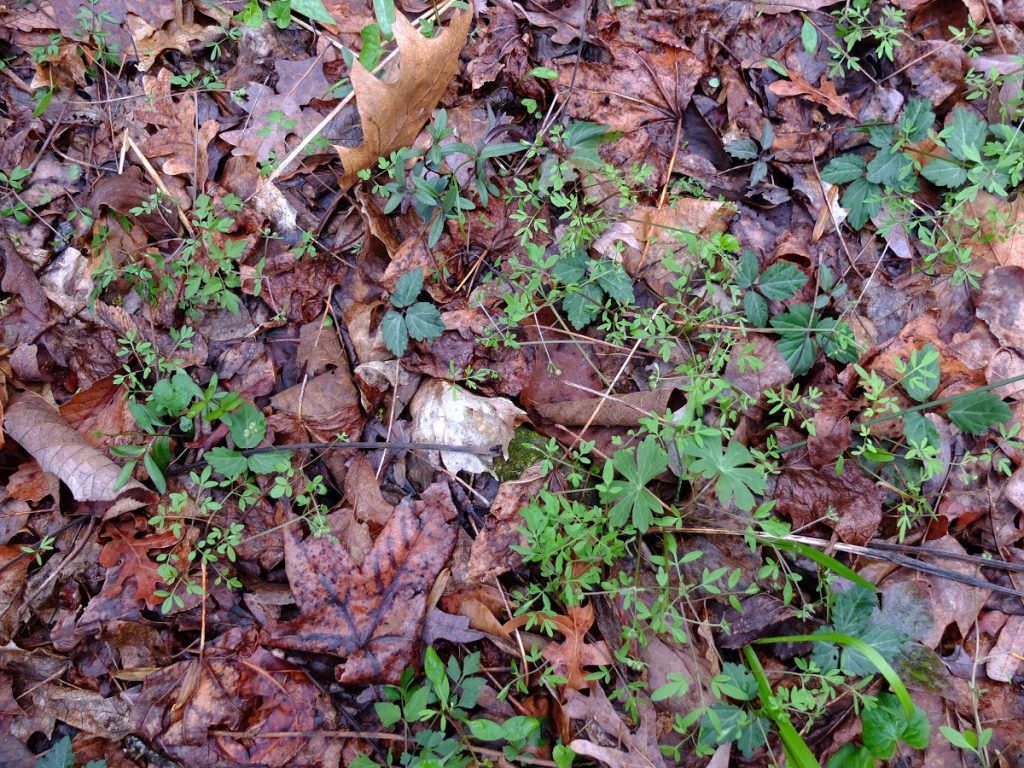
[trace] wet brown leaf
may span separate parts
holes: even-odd
[[[519,529],[524,523],[519,511],[545,486],[547,478],[541,473],[539,464],[526,469],[521,477],[504,483],[500,486],[483,528],[474,540],[471,547],[468,569],[469,577],[480,583],[491,583],[495,577],[518,567],[522,562],[522,555],[512,550],[512,545],[523,543],[523,536]]]
[[[389,80],[379,80],[356,60],[353,64],[351,76],[363,134],[363,143],[353,148],[335,145],[344,167],[344,175],[339,183],[345,190],[355,182],[359,171],[370,167],[382,156],[403,146],[410,146],[430,116],[447,87],[457,68],[459,54],[465,43],[472,18],[472,12],[462,11],[453,16],[448,26],[435,38],[427,39],[399,13],[393,29],[400,55],[399,74]]]
[[[178,539],[171,531],[155,534],[151,534],[144,528],[129,521],[105,525],[105,532],[111,536],[101,551],[99,562],[107,571],[107,581],[102,590],[108,597],[123,592],[130,579],[135,588],[132,597],[146,601],[150,608],[157,608],[162,600],[153,594],[164,582],[157,572],[158,564],[150,552],[169,548],[176,544]]]
[[[989,679],[1004,682],[1013,682],[1024,661],[1024,616],[1010,616],[1004,625],[994,648],[990,651],[986,665],[986,673]]]
[[[788,97],[801,97],[822,105],[831,113],[856,119],[856,115],[852,110],[844,97],[839,95],[836,91],[835,85],[830,81],[823,79],[819,87],[813,86],[798,74],[791,72],[789,80],[778,80],[770,84],[768,89],[777,96]]]
[[[564,616],[546,617],[565,638],[564,642],[550,644],[541,652],[556,674],[565,678],[567,688],[574,690],[581,690],[592,685],[585,678],[588,673],[585,667],[608,665],[614,661],[604,641],[593,643],[587,642],[586,633],[594,623],[594,610],[593,603],[583,607],[570,607]]]
[[[621,715],[617,713],[600,686],[590,689],[588,696],[571,690],[566,693],[566,714],[574,720],[584,720],[582,732],[587,735],[588,739],[576,738],[569,745],[573,751],[597,761],[610,768],[662,768],[666,765],[660,751],[656,716],[652,705],[644,698],[637,698],[641,725],[632,733]]]
[[[271,402],[274,409],[289,418],[316,440],[323,441],[333,440],[340,433],[356,436],[361,434],[364,420],[360,407],[359,396],[345,366],[309,379],[273,396]]]
[[[347,659],[336,671],[339,682],[397,682],[404,668],[418,662],[417,655],[426,607],[426,598],[436,578],[449,559],[455,544],[455,509],[446,485],[434,484],[421,493],[422,501],[405,500],[398,506],[361,566],[357,567],[342,546],[328,538],[302,540],[296,524],[285,527],[286,571],[301,615],[289,622],[271,623],[266,629],[267,643],[279,647],[326,653]]]

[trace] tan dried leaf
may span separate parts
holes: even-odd
[[[837,93],[835,86],[831,81],[822,80],[821,85],[817,88],[795,73],[790,73],[790,80],[778,80],[769,85],[769,90],[776,95],[782,97],[802,97],[822,105],[833,114],[855,118],[856,116],[845,99]]]
[[[389,80],[380,80],[355,60],[350,74],[359,110],[364,142],[355,148],[334,145],[345,168],[340,187],[346,189],[354,183],[360,170],[372,167],[378,158],[401,147],[411,145],[442,96],[457,68],[459,55],[465,43],[472,18],[471,11],[462,11],[455,15],[448,27],[435,38],[429,39],[422,36],[402,14],[398,14],[393,29],[400,56],[400,69],[397,76]]]
[[[1011,616],[1003,627],[995,646],[989,654],[986,666],[986,673],[989,678],[996,681],[1011,682],[1024,661],[1024,616]]]
[[[140,483],[130,480],[122,489],[114,490],[121,468],[103,453],[87,444],[82,435],[70,427],[58,412],[37,395],[29,393],[20,393],[11,400],[3,426],[8,435],[17,442],[38,462],[42,469],[56,475],[66,484],[77,501],[114,501],[132,491],[147,491]]]

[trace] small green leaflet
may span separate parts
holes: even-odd
[[[866,169],[866,164],[863,158],[857,155],[847,154],[836,158],[823,168],[820,175],[823,181],[833,184],[843,184],[851,182],[864,176]]]
[[[391,299],[392,304],[396,307],[401,308],[408,306],[415,302],[422,289],[424,276],[422,268],[418,268],[400,277],[396,282],[395,289],[392,294]]]
[[[527,73],[530,76],[546,80],[556,80],[558,77],[558,72],[552,68],[548,67],[535,67]]]
[[[604,298],[604,292],[601,287],[592,283],[586,283],[570,291],[563,301],[562,305],[572,326],[577,330],[581,330],[595,320],[600,313]]]
[[[930,726],[927,717],[921,709],[915,706],[915,713],[909,717],[895,696],[887,691],[878,695],[875,706],[862,712],[863,738],[864,747],[877,758],[884,760],[892,758],[899,743],[903,741],[913,748],[920,749],[927,747],[930,740]]]
[[[756,505],[753,493],[763,493],[765,489],[765,474],[763,470],[752,466],[753,458],[748,449],[739,442],[731,441],[724,452],[720,435],[714,439],[705,438],[705,445],[700,446],[695,443],[686,447],[686,453],[696,459],[689,467],[707,479],[715,479],[715,489],[721,504],[726,505],[730,498],[735,498],[735,504],[740,510],[748,511]]]
[[[806,14],[803,18],[803,22],[801,30],[801,38],[803,46],[806,52],[812,56],[816,54],[818,47],[818,35],[817,30]]]
[[[745,314],[749,323],[754,327],[759,328],[763,328],[767,326],[769,309],[766,299],[759,294],[751,290],[746,293],[743,298]]]
[[[907,393],[918,402],[923,403],[934,393],[940,381],[939,354],[934,345],[927,343],[922,348],[912,351],[906,370],[903,374],[900,382]]]
[[[879,151],[867,165],[867,181],[888,186],[896,186],[905,175],[910,172],[913,162],[908,155],[892,147],[889,147]]]
[[[727,142],[724,147],[728,154],[740,160],[752,160],[757,158],[760,152],[760,149],[756,142],[749,138],[745,138]]]
[[[973,434],[983,434],[994,424],[1007,422],[1013,415],[1009,407],[996,395],[991,392],[973,391],[957,397],[949,409],[947,414],[951,422],[961,430]]]
[[[882,189],[880,185],[870,182],[864,178],[858,178],[853,181],[843,193],[841,204],[848,212],[848,220],[851,226],[857,230],[861,229],[874,214],[881,210],[882,204]]]
[[[396,20],[396,12],[394,0],[373,0],[374,15],[384,38],[389,40],[393,37],[392,26]]]
[[[445,329],[443,321],[438,310],[434,305],[427,302],[418,302],[407,308],[405,316],[405,323],[408,335],[418,341],[431,341],[441,335]]]
[[[633,286],[632,281],[621,264],[610,260],[603,260],[595,263],[592,272],[598,283],[605,293],[621,304],[630,304],[634,299]]]
[[[807,277],[796,265],[786,261],[777,261],[764,270],[757,282],[758,289],[767,299],[782,300],[792,298],[807,282]]]
[[[291,8],[292,12],[301,14],[307,17],[311,20],[325,24],[334,25],[337,24],[327,11],[322,0],[291,0]]]
[[[397,358],[405,354],[408,342],[408,334],[404,317],[399,313],[392,310],[385,315],[381,324],[382,335],[386,346]]]
[[[359,62],[366,69],[372,71],[379,63],[382,51],[382,33],[379,25],[375,23],[366,25],[360,32],[360,36],[362,40],[362,46],[359,53]]]
[[[845,745],[833,755],[826,768],[876,768],[877,760],[866,748],[851,742]]]

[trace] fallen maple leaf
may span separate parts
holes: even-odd
[[[374,682],[397,682],[405,668],[416,660],[426,609],[426,597],[442,568],[447,564],[455,545],[455,508],[446,485],[438,483],[427,488],[416,503],[407,498],[397,508],[360,567],[355,564],[343,546],[330,537],[302,540],[296,525],[285,527],[286,572],[301,615],[291,621],[268,624],[265,632],[267,645],[300,650],[327,653],[348,659],[335,670],[338,680],[345,683]]]
[[[402,14],[397,14],[393,30],[400,56],[399,75],[391,80],[380,80],[355,60],[352,67],[351,80],[359,111],[364,142],[353,148],[334,145],[345,168],[340,184],[345,190],[355,182],[359,171],[373,166],[379,157],[412,143],[438,103],[457,67],[459,54],[464,46],[472,18],[470,10],[454,15],[449,26],[435,38],[424,38]]]
[[[839,96],[833,83],[827,80],[822,80],[821,84],[817,89],[800,76],[794,73],[790,73],[790,80],[778,80],[769,85],[769,90],[774,94],[781,97],[802,97],[822,105],[833,114],[855,118],[856,116],[846,101],[844,97]]]
[[[174,545],[178,539],[171,530],[157,534],[147,535],[134,524],[107,525],[106,531],[113,536],[104,546],[100,553],[99,562],[107,571],[107,580],[102,591],[109,596],[120,595],[129,579],[134,579],[135,587],[134,597],[146,601],[150,608],[157,608],[163,600],[153,595],[157,588],[165,583],[157,571],[158,565],[149,554],[151,550],[165,549]]]
[[[600,686],[596,686],[585,696],[575,691],[569,691],[566,696],[565,714],[574,720],[586,721],[589,739],[575,738],[570,744],[570,748],[578,754],[590,758],[611,768],[663,768],[667,764],[661,754],[657,730],[657,716],[652,705],[646,698],[637,697],[639,725],[635,733],[631,732],[623,717],[617,713]],[[609,745],[595,743],[601,740]]]

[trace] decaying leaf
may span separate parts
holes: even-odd
[[[583,607],[569,607],[564,616],[555,616],[548,619],[565,638],[564,642],[550,644],[543,650],[543,656],[551,665],[552,670],[560,676],[565,678],[567,688],[574,690],[581,690],[589,686],[585,667],[608,665],[614,662],[604,640],[589,644],[586,639],[586,634],[594,622],[594,610],[593,603]]]
[[[372,167],[378,158],[401,147],[410,145],[431,115],[456,70],[459,54],[465,43],[472,18],[471,11],[461,11],[453,16],[449,26],[435,38],[425,38],[401,14],[397,15],[393,31],[400,54],[399,74],[391,80],[379,80],[355,59],[352,66],[351,77],[359,113],[364,142],[355,148],[334,145],[344,166],[344,174],[339,184],[345,190],[354,183],[360,170]]]
[[[1007,682],[1012,682],[1024,662],[1024,616],[1010,616],[1004,625],[994,648],[990,651],[986,665],[986,674],[992,680]]]
[[[800,76],[794,73],[790,73],[790,80],[777,80],[769,85],[769,90],[776,95],[784,97],[802,97],[822,105],[832,114],[855,118],[856,116],[845,99],[836,92],[835,86],[831,81],[823,79],[819,87],[813,86]]]
[[[588,738],[576,738],[568,745],[576,753],[593,759],[611,768],[664,768],[665,762],[660,750],[656,725],[656,716],[653,707],[645,697],[637,697],[641,725],[634,733],[630,731],[621,715],[617,713],[600,686],[590,690],[586,696],[576,691],[569,690],[566,695],[566,715],[574,720],[584,720],[583,732]]]
[[[329,537],[302,540],[296,524],[285,527],[286,573],[301,614],[294,620],[270,624],[266,629],[267,643],[279,647],[326,653],[347,659],[335,672],[340,682],[397,682],[404,668],[416,663],[428,593],[454,549],[456,512],[446,485],[436,483],[423,491],[420,503],[408,499],[398,506],[360,567],[354,564],[344,547]]]
[[[147,492],[143,485],[130,479],[123,489],[113,490],[122,469],[103,453],[87,444],[82,435],[70,427],[59,414],[40,397],[30,393],[20,393],[11,399],[3,426],[6,433],[32,455],[43,469],[56,475],[67,485],[75,499],[79,501],[121,501],[117,508],[118,513],[140,506],[144,503],[131,498],[132,492]]]
[[[497,446],[507,453],[508,446],[514,435],[515,428],[526,420],[526,413],[505,398],[495,397],[486,398],[475,395],[456,385],[436,379],[423,385],[412,400],[410,407],[413,422],[411,433],[415,441],[475,449],[483,453]],[[455,472],[464,470],[475,473],[490,471],[490,459],[486,456],[450,451],[441,451],[441,460],[448,469]]]

